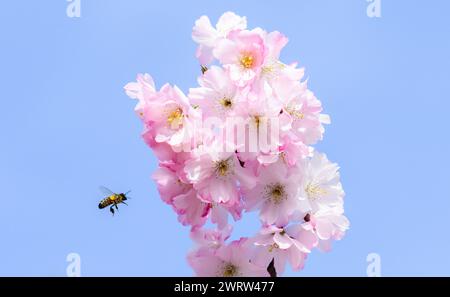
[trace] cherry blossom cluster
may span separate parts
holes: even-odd
[[[287,263],[295,270],[302,269],[308,254],[315,248],[326,251],[330,250],[332,241],[341,239],[349,226],[343,207],[344,192],[341,185],[337,164],[331,163],[324,154],[317,152],[312,146],[323,138],[324,125],[329,123],[329,117],[322,113],[321,103],[307,87],[303,68],[298,68],[296,63],[286,64],[280,61],[279,56],[288,39],[278,31],[267,32],[260,28],[248,30],[246,18],[227,11],[220,18],[214,28],[206,15],[195,21],[192,36],[198,46],[196,54],[201,64],[201,74],[198,79],[198,87],[190,89],[186,96],[178,87],[167,84],[157,90],[150,74],[138,74],[137,81],[125,85],[125,91],[129,96],[138,100],[136,112],[144,124],[143,138],[158,158],[159,166],[153,176],[162,200],[173,208],[181,224],[188,226],[195,247],[188,255],[188,262],[198,276],[268,276],[283,273]],[[231,241],[231,220],[239,221],[244,213],[257,211],[262,227],[255,235]],[[215,228],[205,229],[206,222]]]

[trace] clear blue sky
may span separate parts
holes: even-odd
[[[450,135],[449,131],[450,85],[450,4],[446,1],[382,0],[382,19],[367,18],[365,0],[239,1],[211,1],[81,0],[82,17],[74,20],[66,16],[66,1],[3,1],[0,10],[0,73],[1,77],[0,156],[0,275],[65,275],[67,253],[80,253],[82,276],[151,276],[192,275],[184,256],[191,246],[187,228],[179,225],[172,210],[160,201],[150,176],[156,167],[155,159],[140,137],[142,126],[133,113],[134,101],[127,98],[122,89],[139,72],[150,72],[159,87],[166,82],[175,83],[185,91],[195,85],[199,69],[194,55],[195,45],[191,38],[191,28],[198,17],[206,13],[214,22],[223,12],[230,10],[248,17],[250,27],[260,26],[268,30],[280,30],[291,39],[281,56],[285,62],[298,61],[306,68],[311,88],[322,101],[332,121],[319,148],[340,165],[343,184],[346,191],[346,211],[352,225],[345,239],[336,243],[331,253],[312,253],[303,272],[288,275],[364,276],[366,272],[366,256],[373,251],[381,255],[382,275],[450,275],[449,236],[450,198]],[[116,191],[132,190],[133,200],[115,217],[96,208],[101,196],[98,185],[105,185]],[[236,228],[239,235],[251,235],[257,230],[257,221],[245,220]]]

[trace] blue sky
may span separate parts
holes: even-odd
[[[52,1],[4,1],[0,10],[1,139],[0,170],[1,199],[0,220],[0,275],[65,276],[67,253],[76,252],[81,256],[81,274],[87,276],[188,276],[192,274],[184,256],[191,246],[187,228],[179,225],[172,210],[160,201],[150,176],[156,165],[155,158],[140,138],[142,126],[133,113],[134,102],[126,97],[122,88],[140,72],[150,72],[159,87],[166,82],[174,83],[185,91],[195,85],[199,69],[194,55],[195,45],[191,38],[191,28],[198,17],[206,13],[214,21],[228,9],[248,18],[249,26],[281,31],[291,39],[281,56],[284,62],[298,61],[305,67],[311,88],[321,100],[332,121],[322,142],[317,147],[341,166],[342,181],[346,192],[346,213],[353,224],[344,240],[336,243],[331,253],[313,252],[303,271],[286,275],[311,276],[366,276],[366,255],[372,252],[380,254],[382,275],[450,275],[449,237],[450,193],[448,111],[450,107],[450,37],[450,4],[446,1],[382,1],[382,18],[369,18],[366,14],[367,1],[363,0],[336,1],[330,0],[270,1],[209,1],[81,0],[81,18],[69,18],[66,14],[66,0]],[[96,208],[101,196],[98,185],[105,185],[116,191],[132,190],[129,207],[123,206],[116,217]],[[252,235],[258,227],[255,217],[251,215],[236,226],[237,235]]]

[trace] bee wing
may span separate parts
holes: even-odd
[[[116,194],[113,192],[109,189],[103,186],[100,186],[99,188],[102,193],[107,196],[110,196]]]

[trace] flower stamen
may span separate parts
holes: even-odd
[[[223,274],[222,272],[223,277],[232,277],[236,276],[238,272],[238,268],[234,265],[230,263],[226,263],[223,268]]]
[[[305,191],[310,199],[315,200],[313,199],[317,199],[326,194],[327,192],[323,189],[317,184],[314,184],[310,183],[306,186]]]
[[[177,128],[182,122],[183,116],[183,110],[182,112],[181,108],[176,108],[176,109],[169,113],[168,118],[167,116],[167,121],[170,126],[173,127]]]
[[[280,204],[283,200],[287,199],[287,196],[284,185],[280,183],[273,183],[275,184],[266,185],[265,189],[266,193],[266,197],[275,204]]]
[[[275,249],[278,249],[279,247],[277,243],[273,243],[275,244],[270,245],[268,251],[271,252]]]
[[[224,159],[226,160],[222,160],[215,162],[215,171],[218,176],[223,177],[227,175],[231,170],[231,168],[230,159]]]
[[[233,103],[231,99],[227,97],[223,97],[223,98],[219,100],[219,102],[224,108],[228,109],[232,108],[233,104]]]
[[[248,54],[245,54],[241,57],[240,62],[241,66],[247,69],[249,69],[253,67],[255,61],[253,56]]]
[[[286,109],[287,112],[292,116],[298,119],[304,119],[304,113],[292,106],[287,106]]]

